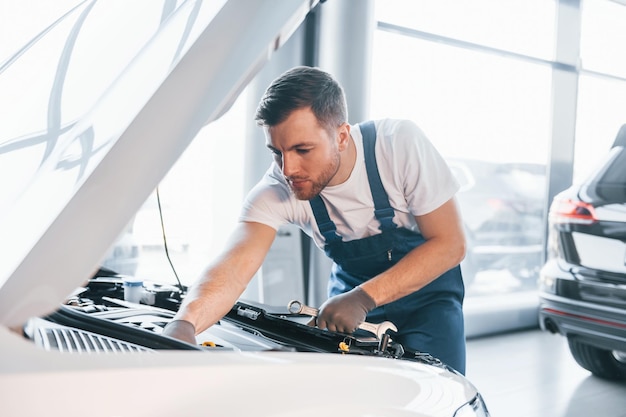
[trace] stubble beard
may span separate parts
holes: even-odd
[[[340,154],[336,153],[331,163],[330,162],[315,180],[311,180],[311,186],[308,190],[294,189],[291,184],[291,181],[288,181],[290,189],[297,199],[302,200],[310,200],[319,195],[337,173],[340,165]],[[298,179],[297,177],[292,179]]]

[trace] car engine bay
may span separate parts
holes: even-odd
[[[172,320],[186,293],[185,286],[144,282],[141,303],[125,301],[123,276],[102,268],[83,287],[79,288],[55,311],[44,317],[30,318],[23,328],[24,336],[41,348],[74,354],[152,352],[163,350],[295,351],[366,355],[415,361],[452,370],[430,354],[407,350],[387,334],[379,338],[360,329],[352,335],[323,330],[309,324],[311,317],[304,314],[292,313],[287,306],[278,307],[239,300],[219,322],[197,336],[198,344],[193,345],[161,334],[166,324]]]

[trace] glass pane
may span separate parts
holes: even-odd
[[[626,82],[591,76],[581,75],[579,81],[574,167],[574,183],[579,182],[592,172],[598,163],[606,154],[615,139],[620,127],[626,123]]]
[[[409,118],[418,123],[442,153],[449,156],[460,156],[490,160],[545,163],[548,152],[550,129],[550,102],[551,71],[550,67],[475,52],[377,31],[374,48],[371,117]]]
[[[535,289],[538,270],[542,262],[543,214],[545,195],[545,164],[549,150],[550,135],[551,67],[466,50],[377,31],[375,38],[371,116],[375,118],[391,117],[411,119],[417,123],[448,161],[463,187],[458,195],[467,234],[469,250],[463,266],[469,296]]]
[[[554,0],[421,0],[378,0],[376,4],[376,18],[380,21],[504,50],[544,59],[554,59],[554,27],[556,4]]]
[[[626,53],[624,53],[624,45],[626,45],[626,6],[616,1],[601,0],[587,1],[583,1],[582,8],[581,37],[581,59],[583,68],[626,78]]]
[[[110,251],[103,265],[124,274],[133,274],[145,280],[175,283],[176,278],[167,257],[160,215],[161,210],[168,252],[176,273],[184,285],[190,285],[213,257],[220,253],[230,232],[236,224],[243,195],[244,155],[245,128],[247,119],[245,110],[247,94],[245,90],[227,113],[201,130],[197,136],[158,187],[161,208],[159,208],[156,189],[135,215],[126,232]]]

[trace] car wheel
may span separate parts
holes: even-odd
[[[590,372],[594,375],[601,378],[615,380],[626,380],[626,353],[602,349],[581,342],[572,337],[568,337],[568,342],[569,348],[574,358],[579,365]]]

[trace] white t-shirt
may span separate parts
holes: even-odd
[[[379,174],[395,214],[393,219],[396,225],[418,231],[414,216],[424,215],[436,209],[453,197],[459,185],[447,164],[416,124],[408,120],[383,119],[375,121],[377,138],[375,150]],[[325,187],[321,194],[330,217],[343,241],[354,240],[380,233],[380,224],[374,215],[374,206],[366,171],[362,135],[358,126],[352,126],[351,135],[356,146],[356,164],[349,177],[343,184]],[[246,197],[240,217],[240,221],[258,222],[277,229],[282,225],[291,223],[297,225],[308,235],[312,237],[318,247],[324,248],[324,239],[318,228],[309,202],[295,198],[277,165],[273,163],[263,177]]]

